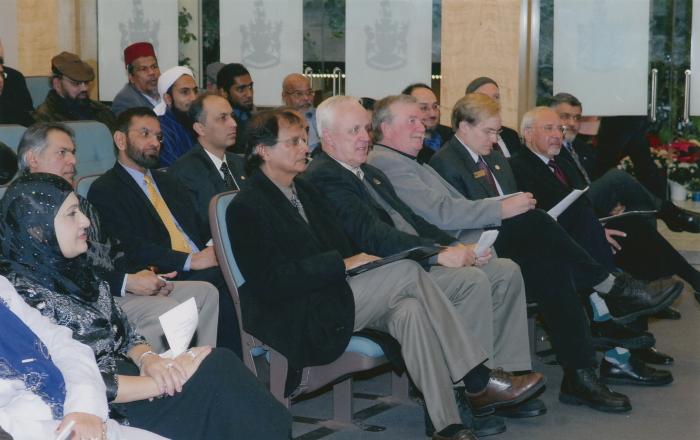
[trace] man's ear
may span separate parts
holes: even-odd
[[[163,98],[165,102],[168,107],[172,107],[173,105],[173,100],[169,93],[165,93],[163,96]]]
[[[31,150],[30,150],[25,153],[25,160],[28,166],[30,172],[34,172],[38,165],[38,161],[35,152]]]
[[[229,97],[229,93],[223,88],[218,88],[218,94],[223,97],[227,99],[227,101]]]
[[[119,151],[123,151],[126,150],[126,141],[127,141],[125,133],[118,130],[114,132],[113,137],[114,143]]]
[[[204,134],[204,124],[198,121],[195,121],[193,124],[193,129],[198,136],[203,136]]]

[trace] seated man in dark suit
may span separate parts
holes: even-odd
[[[168,173],[174,175],[189,191],[196,204],[197,212],[202,219],[202,229],[208,230],[209,226],[208,210],[210,201],[213,196],[222,192],[241,189],[245,181],[244,160],[239,156],[226,150],[235,144],[237,131],[232,108],[226,99],[216,94],[207,93],[199,96],[191,105],[189,111],[190,118],[194,121],[193,128],[197,136],[197,143],[168,169]]]
[[[425,127],[426,131],[423,142],[423,147],[416,158],[419,163],[427,163],[430,158],[438,149],[454,135],[450,127],[440,124],[440,105],[431,87],[422,83],[414,83],[405,88],[401,93],[405,95],[413,96],[417,100],[420,107],[421,115],[421,120]]]
[[[552,97],[549,106],[559,115],[561,124],[566,126],[560,158],[569,160],[590,187],[587,194],[599,216],[607,216],[635,210],[658,210],[657,216],[664,221],[671,230],[678,232],[684,231],[700,233],[700,215],[682,209],[667,200],[663,200],[652,193],[635,178],[625,171],[613,167],[600,176],[595,175],[596,155],[591,146],[578,138],[582,112],[582,104],[576,97],[568,93],[559,93]]]
[[[410,97],[395,96],[382,99],[376,104],[373,122],[378,139],[367,161],[386,173],[400,198],[422,217],[441,228],[448,230],[461,240],[475,241],[484,227],[499,226],[499,235],[494,247],[500,256],[511,258],[520,265],[526,285],[528,296],[538,303],[540,311],[543,315],[559,360],[566,373],[565,381],[580,381],[582,386],[587,385],[591,394],[576,393],[600,409],[609,410],[624,408],[620,397],[597,385],[597,377],[592,368],[596,363],[587,317],[582,309],[575,281],[591,290],[611,275],[596,262],[550,217],[544,211],[530,209],[535,200],[524,209],[512,210],[520,204],[519,199],[532,199],[531,194],[521,194],[501,201],[491,200],[471,201],[457,192],[428,165],[419,165],[415,159],[420,143],[421,126],[411,126],[410,121],[420,116],[417,103]],[[629,348],[650,347],[654,337],[607,321],[593,324],[599,345],[621,345]],[[590,377],[590,383],[581,381],[585,373]],[[660,380],[646,377],[645,383]]]
[[[120,252],[118,243],[105,236],[98,213],[90,203],[81,198],[84,213],[91,219],[91,226],[88,230],[89,244],[88,257],[109,284],[112,295],[125,312],[130,321],[148,341],[155,351],[160,353],[167,349],[159,316],[181,303],[194,297],[200,316],[197,331],[198,344],[216,345],[218,310],[218,292],[210,283],[199,281],[169,281],[177,272],[158,274],[153,271],[134,264]],[[18,148],[20,167],[23,173],[48,173],[58,175],[74,185],[75,168],[77,164],[73,131],[62,123],[38,123],[31,126],[25,131]]]
[[[432,158],[430,164],[448,183],[465,197],[475,200],[515,193],[519,189],[509,163],[500,153],[491,150],[493,143],[500,126],[500,107],[497,102],[480,93],[473,93],[461,98],[455,105],[452,118],[456,132],[455,137]],[[651,314],[663,304],[671,299],[677,286],[664,283],[660,286],[645,286],[626,275],[608,279],[592,287],[603,297],[617,319],[628,322],[638,316]],[[559,222],[564,228],[590,256],[610,273],[617,271],[609,246],[596,217],[588,213],[575,213],[575,206],[559,217]],[[576,278],[576,286],[595,306],[594,297],[590,297],[590,286]],[[536,193],[539,206],[544,205]],[[610,314],[601,312],[600,319]]]
[[[20,72],[4,64],[4,48],[0,40],[0,124],[16,124],[26,126],[30,125],[35,121],[31,115],[34,110],[32,99],[27,87],[26,81],[24,75]]]
[[[248,184],[228,207],[227,218],[233,251],[246,281],[240,290],[246,328],[288,358],[291,370],[331,362],[343,352],[353,331],[368,328],[386,332],[398,340],[407,370],[424,396],[429,416],[434,425],[433,439],[470,439],[475,438],[463,424],[452,392],[453,384],[464,381],[474,408],[492,407],[505,398],[501,393],[487,391],[496,383],[488,378],[489,374],[513,385],[501,387],[512,395],[506,399],[512,402],[524,400],[543,384],[544,379],[538,372],[515,377],[502,373],[490,372],[483,364],[488,355],[463,323],[453,306],[430,276],[414,261],[402,260],[350,277],[345,272],[378,257],[355,251],[328,203],[313,186],[296,177],[306,170],[308,149],[303,118],[293,111],[282,109],[258,113],[248,124],[247,168],[250,172]],[[287,382],[287,390],[293,390],[298,384]],[[477,397],[478,390],[486,388],[487,392]],[[367,114],[357,103],[360,114]]]
[[[492,148],[508,158],[517,152],[522,148],[522,144],[519,134],[513,129],[502,125],[501,132],[497,134],[497,139]],[[466,87],[465,94],[476,93],[485,94],[500,104],[500,89],[497,83],[492,79],[488,77],[479,77],[470,82]]]
[[[586,182],[573,163],[560,155],[562,134],[559,130],[560,123],[559,116],[548,107],[538,107],[526,113],[520,126],[528,148],[512,159],[511,163],[520,188],[531,191],[537,196],[544,209],[549,209],[557,203],[573,189],[586,187]],[[638,278],[649,279],[677,275],[690,283],[694,290],[700,289],[700,272],[688,263],[656,230],[643,220],[633,216],[615,218],[606,223],[604,232],[615,253],[614,260],[616,265],[628,271]],[[579,217],[584,216],[595,219],[596,215],[588,199],[581,198],[559,217],[562,224],[573,224],[569,209]],[[557,129],[551,132],[545,130],[551,126]],[[555,144],[559,139],[559,145]]]
[[[137,107],[120,113],[114,139],[118,154],[116,165],[95,181],[90,188],[87,198],[97,209],[102,219],[102,225],[106,234],[120,241],[127,258],[140,267],[154,266],[161,272],[178,271],[176,280],[191,280],[208,281],[219,290],[219,320],[217,340],[219,346],[230,348],[240,355],[241,351],[240,333],[232,300],[220,270],[213,248],[206,245],[210,230],[204,230],[187,191],[173,176],[152,169],[158,165],[161,134],[158,120],[152,109]]]

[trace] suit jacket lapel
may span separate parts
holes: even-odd
[[[153,217],[153,220],[157,221],[163,228],[165,230],[165,226],[150,200],[143,191],[140,186],[124,168],[120,163],[116,163],[114,167],[116,176],[123,182],[128,190],[134,192],[137,198],[140,198],[146,207],[146,211]]]
[[[205,168],[210,171],[206,173],[206,177],[212,184],[217,191],[218,192],[224,192],[229,190],[226,186],[224,179],[221,176],[219,171],[207,153],[204,149],[200,144],[196,144],[196,153],[195,153],[202,162]]]
[[[485,177],[477,178],[474,174],[480,171],[480,170],[467,150],[456,137],[453,137],[450,146],[467,169],[473,179],[489,197],[494,196],[498,196],[498,194],[494,194],[492,189],[487,182]]]

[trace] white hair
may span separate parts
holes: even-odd
[[[360,106],[359,101],[357,98],[351,96],[338,95],[329,98],[325,100],[317,107],[316,114],[317,133],[323,139],[324,132],[334,125],[335,121],[335,117],[338,109],[339,108],[351,102],[353,102]]]

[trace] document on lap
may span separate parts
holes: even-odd
[[[622,213],[615,215],[599,218],[599,223],[605,223],[611,220],[629,216],[655,216],[659,212],[656,210],[635,210],[631,211],[626,211]]]
[[[553,219],[557,220],[559,215],[560,215],[572,204],[583,194],[590,188],[588,187],[581,190],[577,189],[573,190],[565,197],[558,203],[547,212]]]
[[[163,314],[159,318],[162,327],[171,350],[161,354],[161,357],[174,358],[187,350],[198,325],[198,310],[194,297],[182,303]]]
[[[444,249],[440,246],[419,246],[376,260],[375,260],[346,271],[346,276],[354,276],[372,269],[403,259],[409,259],[419,261],[432,256]]]
[[[514,193],[498,196],[486,198],[483,200],[499,201],[507,199],[511,197],[519,195],[523,193],[522,191],[519,191]]]
[[[477,257],[481,257],[485,254],[487,250],[491,248],[495,242],[499,234],[499,230],[488,230],[483,232],[480,236],[474,251]]]

